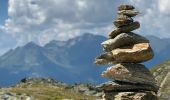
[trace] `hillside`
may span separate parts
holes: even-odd
[[[158,65],[150,70],[152,71],[152,72],[155,77],[155,78],[157,81],[160,87],[158,94],[158,95],[160,99],[161,100],[169,100],[170,96],[170,83],[169,85],[170,81],[170,60],[168,61],[167,61]]]
[[[11,87],[5,88],[1,88],[0,91],[0,100],[61,100],[65,99],[82,100],[96,100],[97,98],[101,98],[102,94],[102,92],[97,91],[95,87],[89,84],[76,84],[70,85],[57,81],[54,80],[50,78],[24,78],[26,79],[22,79],[17,85]]]

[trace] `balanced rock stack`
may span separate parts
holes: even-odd
[[[98,87],[103,90],[105,95],[102,97],[107,100],[157,100],[157,98],[156,94],[158,90],[158,87],[153,76],[150,72],[144,65],[138,63],[141,63],[149,60],[153,58],[154,54],[148,40],[145,38],[130,31],[132,31],[139,28],[140,27],[140,23],[138,21],[134,21],[131,17],[133,17],[139,14],[139,12],[135,10],[134,6],[128,5],[121,5],[118,9],[118,19],[113,23],[116,27],[109,35],[110,38],[102,43],[101,43],[104,49],[105,53],[102,54],[95,59],[95,63],[99,65],[109,65],[114,64],[115,66],[110,67],[105,71],[102,74],[103,77],[108,78],[114,80],[102,84]]]

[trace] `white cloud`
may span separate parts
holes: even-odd
[[[170,8],[169,3],[170,5],[170,0],[159,0],[158,2],[158,6],[161,13],[166,14],[170,14]]]
[[[106,36],[113,26],[112,22],[116,17],[116,13],[117,7],[121,4],[133,4],[141,12],[140,16],[136,17],[136,20],[139,20],[141,23],[141,28],[137,32],[143,35],[153,35],[161,37],[170,37],[169,31],[170,31],[169,27],[170,19],[170,6],[168,5],[170,2],[169,0],[129,0],[128,2],[125,0],[67,0],[9,0],[9,6],[8,11],[9,15],[9,19],[7,19],[5,25],[1,29],[5,30],[9,34],[16,39],[17,45],[22,45],[30,41],[34,41],[42,45],[54,39],[59,40],[64,40],[80,35],[85,32],[91,32],[97,34],[103,34]]]
[[[44,0],[46,1],[38,0],[9,0],[9,7],[8,11],[10,18],[6,20],[6,22],[5,27],[7,32],[12,34],[16,36],[18,39],[18,43],[16,44],[21,45],[26,43],[29,41],[35,41],[41,44],[44,44],[48,42],[53,39],[60,40],[65,40],[69,38],[71,38],[81,34],[85,32],[93,32],[102,34],[106,31],[102,31],[108,29],[108,26],[111,26],[113,17],[115,17],[114,12],[115,14],[117,2],[118,4],[119,2],[118,1],[108,0],[102,1],[104,0]]]
[[[170,7],[169,5],[170,1],[168,0],[153,0],[147,1],[143,0],[139,0],[136,2],[135,2],[136,0],[131,0],[132,3],[137,3],[133,5],[136,5],[139,10],[140,10],[142,14],[136,19],[139,20],[140,20],[141,24],[141,28],[139,30],[140,34],[149,35],[154,35],[158,37],[165,38],[170,37],[170,33],[169,35],[170,29],[169,30],[170,20]]]

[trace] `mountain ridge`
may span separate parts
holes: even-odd
[[[60,80],[67,83],[83,82],[87,82],[97,84],[102,82],[106,80],[100,77],[100,73],[107,67],[98,67],[94,64],[93,63],[95,57],[102,52],[101,46],[100,43],[106,40],[106,37],[87,33],[83,35],[76,37],[67,41],[58,41],[54,40],[50,42],[43,46],[40,46],[32,42],[29,43],[24,46],[18,47],[16,49],[12,49],[0,57],[0,77],[1,81],[0,85],[8,85],[15,84],[16,82],[24,77],[35,76],[41,76],[45,77],[47,76],[52,77],[55,79]],[[151,46],[153,46],[155,52],[155,56],[154,59],[148,62],[144,63],[145,65],[150,67],[151,66],[155,65],[167,59],[170,59],[170,56],[168,56],[168,53],[170,49],[167,45],[170,45],[166,40],[164,41],[161,39],[150,36],[149,39],[151,42]],[[159,48],[157,44],[160,44],[161,48],[162,49]],[[166,44],[166,47],[161,45]],[[7,77],[2,77],[5,76]]]

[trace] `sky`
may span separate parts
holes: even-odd
[[[117,7],[121,4],[131,4],[135,6],[138,11],[140,11],[140,15],[136,16],[134,19],[139,21],[141,24],[141,28],[135,31],[137,33],[141,35],[153,35],[162,38],[170,38],[170,8],[169,3],[170,5],[170,0],[1,0],[0,3],[0,55],[12,48],[23,45],[31,41],[33,41],[39,45],[43,45],[47,43],[52,40],[65,40],[81,35],[85,33],[90,33],[107,36],[107,32],[108,33],[113,30],[114,27],[112,22],[116,19],[117,15]]]

